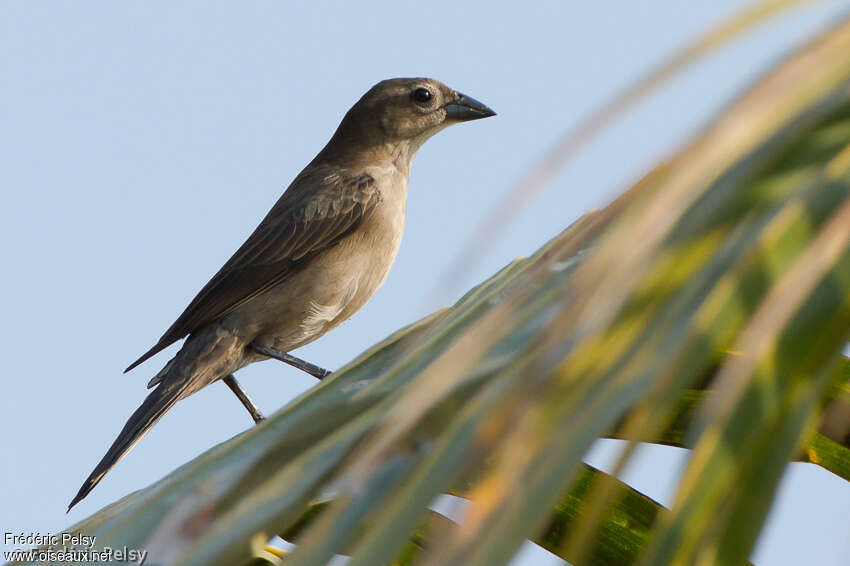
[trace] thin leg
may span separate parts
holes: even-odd
[[[224,383],[227,385],[240,401],[250,414],[255,423],[258,424],[264,420],[264,416],[251,399],[232,374],[230,374],[223,378]]]
[[[322,379],[331,373],[327,370],[296,357],[273,348],[258,345],[251,342],[250,347],[259,353],[286,363],[309,374],[318,379]]]

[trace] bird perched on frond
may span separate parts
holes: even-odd
[[[320,378],[329,373],[287,353],[316,339],[353,315],[373,294],[386,278],[401,243],[410,164],[417,150],[429,138],[450,124],[493,116],[493,110],[435,80],[424,78],[397,78],[375,84],[346,114],[329,142],[300,173],[246,241],[205,286],[156,344],[125,370],[133,368],[175,342],[188,336],[180,350],[147,385],[155,388],[131,416],[110,448],[83,484],[68,509],[83,499],[129,449],[178,401],[219,380],[225,380],[258,421],[262,418],[231,375],[246,365],[275,356]]]

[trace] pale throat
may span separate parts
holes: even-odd
[[[414,147],[409,139],[386,144],[386,148],[392,165],[405,177],[409,176],[411,164],[416,151],[421,144]]]
[[[419,135],[412,138],[388,143],[385,146],[390,156],[390,159],[394,166],[405,176],[409,176],[411,164],[416,153],[425,142],[439,130],[434,131],[427,131]]]

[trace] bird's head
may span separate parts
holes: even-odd
[[[396,78],[382,81],[371,88],[346,114],[335,137],[340,138],[337,143],[355,142],[401,150],[411,159],[418,148],[430,137],[451,124],[494,116],[495,112],[475,99],[455,91],[439,81],[427,78]]]

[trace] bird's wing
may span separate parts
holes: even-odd
[[[153,347],[125,370],[129,371],[166,347],[206,324],[227,314],[240,305],[284,280],[290,274],[314,255],[332,246],[359,226],[362,221],[374,211],[381,199],[375,180],[367,174],[352,176],[342,172],[319,169],[299,176],[245,242],[198,294],[180,316]]]

